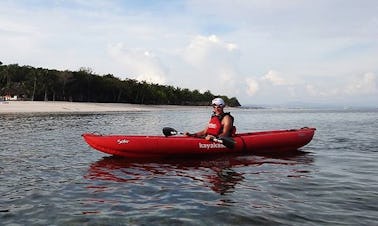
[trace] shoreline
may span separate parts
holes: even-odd
[[[188,106],[164,105],[146,105],[123,103],[102,103],[80,102],[53,101],[0,101],[0,114],[15,113],[84,113],[111,112],[116,112],[139,111],[166,110],[172,109],[183,108],[188,108]]]

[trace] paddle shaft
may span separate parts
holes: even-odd
[[[209,140],[211,141],[219,143],[224,145],[227,147],[232,149],[234,147],[235,143],[235,142],[232,138],[228,137],[224,137],[220,138],[213,137]],[[163,134],[166,136],[170,136],[179,134],[183,135],[186,133],[180,132],[172,128],[168,127],[164,127],[163,130]],[[202,137],[199,137],[194,134],[185,134],[192,137],[196,137],[200,138]]]

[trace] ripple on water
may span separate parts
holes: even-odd
[[[167,159],[159,161],[130,161],[118,158],[108,157],[89,148],[80,137],[83,132],[153,134],[160,134],[162,127],[169,126],[179,129],[198,130],[208,118],[208,110],[194,109],[189,112],[181,110],[136,113],[88,114],[0,115],[0,135],[2,139],[0,145],[0,223],[6,225],[66,225],[101,224],[109,225],[126,224],[149,224],[246,225],[309,225],[374,225],[378,220],[376,216],[377,210],[378,184],[376,160],[378,156],[377,151],[378,118],[376,112],[351,112],[280,110],[233,110],[239,130],[260,130],[314,126],[317,130],[313,141],[303,149],[304,153],[292,156],[272,156],[230,155],[196,159]]]

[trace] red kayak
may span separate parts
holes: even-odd
[[[312,139],[316,129],[307,127],[299,129],[283,130],[243,133],[237,134],[234,137],[223,140],[210,141],[200,138],[185,136],[153,136],[131,135],[103,135],[88,133],[82,135],[86,142],[93,148],[102,152],[113,155],[131,158],[155,158],[175,156],[198,155],[221,153],[241,153],[262,154],[266,153],[273,154],[283,154],[295,151],[309,143]]]

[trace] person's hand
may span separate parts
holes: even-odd
[[[212,135],[208,135],[204,138],[209,141],[210,141],[216,137]]]

